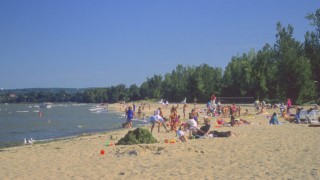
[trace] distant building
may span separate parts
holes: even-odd
[[[15,98],[16,96],[16,94],[13,94],[13,93],[8,96],[11,98]]]

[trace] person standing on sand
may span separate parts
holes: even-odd
[[[178,122],[178,118],[177,111],[174,107],[173,109],[170,116],[170,123],[171,131],[176,130],[176,129]]]
[[[237,108],[234,102],[231,106],[231,111],[233,112],[230,114],[235,116],[237,111]]]
[[[138,110],[138,119],[141,119],[142,110],[140,105],[139,107]]]
[[[288,98],[287,101],[287,114],[289,114],[291,106],[292,106],[292,103],[290,98]]]
[[[187,105],[185,103],[183,107],[183,110],[184,120],[186,116],[186,109]]]
[[[211,103],[212,105],[215,104],[216,98],[217,97],[213,94],[212,93],[211,99]]]
[[[135,113],[136,109],[135,103],[133,103],[133,117],[135,117]]]
[[[160,106],[157,111],[157,115],[162,116],[160,117],[164,118],[163,114],[162,109]]]

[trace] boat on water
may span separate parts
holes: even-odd
[[[53,104],[54,103],[47,103],[45,102],[39,105],[40,108],[48,108],[48,109],[52,108]]]
[[[108,111],[108,106],[103,105],[99,104],[101,105],[98,105],[89,109],[89,111],[91,111],[93,113],[99,113],[97,114],[103,113],[107,113]]]

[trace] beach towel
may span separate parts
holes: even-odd
[[[227,137],[231,136],[232,132],[231,134],[231,131],[222,132],[214,131],[213,132],[213,136],[216,137]]]

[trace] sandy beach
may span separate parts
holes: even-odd
[[[294,124],[285,122],[282,118],[279,119],[282,125],[268,125],[270,115],[274,112],[279,112],[279,109],[269,109],[267,114],[244,116],[243,118],[252,122],[251,124],[232,127],[215,127],[215,118],[211,120],[211,130],[224,131],[232,131],[238,135],[225,138],[192,139],[187,142],[165,143],[165,139],[177,139],[175,132],[166,132],[163,127],[159,133],[155,127],[153,135],[160,142],[155,144],[105,146],[106,141],[109,140],[114,144],[130,130],[124,129],[116,131],[85,136],[72,139],[1,149],[0,156],[0,179],[196,179],[316,179],[320,179],[320,127],[309,127],[305,124]],[[148,116],[161,105],[153,103],[150,109],[146,106],[144,113]],[[114,111],[120,111],[120,104],[110,104],[110,109]],[[164,115],[168,118],[171,105],[164,111]],[[188,104],[187,113],[193,108],[193,104]],[[181,104],[178,110],[178,114],[183,116]],[[252,107],[248,107],[251,114],[255,113]],[[199,104],[198,107],[205,108],[205,104]],[[101,149],[106,153],[101,155]],[[150,129],[150,125],[143,128]],[[122,112],[125,107],[121,107]]]

